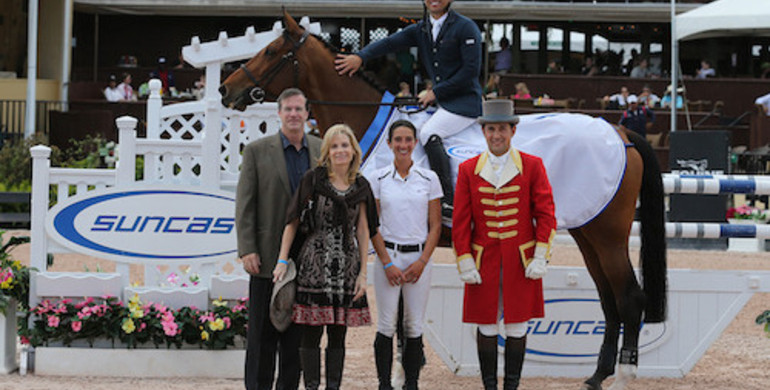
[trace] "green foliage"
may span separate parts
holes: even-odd
[[[756,324],[760,325],[764,324],[764,330],[766,333],[768,338],[770,338],[770,310],[766,310],[765,312],[759,315],[756,319]]]
[[[8,191],[29,192],[31,189],[31,174],[32,168],[30,150],[32,146],[48,143],[46,137],[39,135],[33,137],[4,145],[0,150],[0,191]],[[59,149],[55,147],[51,147],[52,150],[51,155],[52,167],[60,163],[62,154]]]
[[[29,295],[30,268],[13,259],[9,252],[16,246],[29,242],[29,237],[22,237],[16,236],[10,238],[0,249],[0,313],[5,314],[12,299],[15,299],[22,310],[28,309]],[[0,244],[4,243],[3,236],[4,232],[0,230]]]

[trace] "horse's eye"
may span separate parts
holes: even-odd
[[[269,57],[274,55],[274,53],[271,49],[267,48],[265,50],[265,55]]]

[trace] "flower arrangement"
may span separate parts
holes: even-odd
[[[85,340],[92,346],[96,339],[107,339],[114,345],[117,340],[131,349],[143,345],[153,345],[157,348],[163,346],[180,348],[184,345],[192,345],[208,349],[219,350],[235,346],[235,336],[246,337],[247,311],[247,299],[240,299],[230,308],[228,304],[220,299],[212,301],[212,310],[203,311],[193,307],[184,307],[175,311],[159,303],[143,303],[136,294],[125,304],[115,297],[87,298],[77,303],[69,299],[64,299],[57,302],[46,300],[30,310],[34,324],[33,328],[22,330],[22,342],[36,346],[59,342],[68,347],[74,340]]]
[[[746,205],[736,207],[732,207],[727,210],[726,217],[728,219],[753,220],[764,222],[767,218],[767,211],[754,207]]]
[[[31,268],[21,264],[18,260],[13,260],[12,256],[9,254],[10,250],[19,245],[29,242],[29,237],[25,237],[13,236],[0,249],[0,313],[5,314],[12,299],[13,299],[25,309],[28,304],[30,272]],[[0,230],[0,244],[4,243],[3,236],[4,232]]]

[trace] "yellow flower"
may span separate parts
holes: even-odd
[[[224,329],[224,321],[220,318],[219,318],[214,321],[209,322],[209,328],[213,331],[220,331]]]
[[[205,330],[201,332],[201,339],[205,341],[209,339],[209,333]]]
[[[141,305],[141,301],[140,300],[137,293],[135,293],[132,298],[129,299],[129,306],[139,306]]]
[[[129,308],[130,312],[130,316],[133,318],[143,318],[144,315],[143,310],[141,307],[131,307]]]
[[[22,267],[22,265],[20,261],[18,260],[14,261],[13,260],[12,265],[13,269],[18,270],[20,270]]]
[[[129,318],[124,320],[122,326],[123,331],[127,334],[131,334],[136,328],[134,323],[133,320]]]
[[[212,301],[212,305],[218,307],[226,306],[227,304],[227,303],[223,301],[221,296],[220,295],[219,299]]]
[[[0,288],[3,289],[10,289],[13,281],[13,278],[11,277],[4,281],[5,282],[0,283]]]

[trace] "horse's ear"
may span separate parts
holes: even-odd
[[[301,28],[284,7],[283,8],[284,18],[284,22],[285,28],[288,32],[292,33],[301,34]]]

